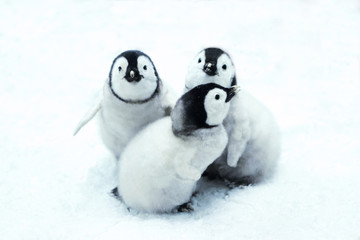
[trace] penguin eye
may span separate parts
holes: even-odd
[[[225,63],[222,67],[223,70],[226,70],[227,69],[227,65]]]
[[[144,70],[147,70],[147,66],[145,64],[143,67]]]
[[[118,68],[118,71],[121,71],[122,69],[122,67],[120,65]]]
[[[200,62],[202,61],[200,57],[198,60],[198,63],[202,63]]]
[[[216,94],[215,97],[216,100],[219,100],[220,99],[220,95],[218,94]]]

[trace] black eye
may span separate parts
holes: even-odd
[[[201,58],[199,58],[198,61],[198,63],[201,63]]]
[[[118,69],[120,72],[122,70],[121,66],[119,66]]]
[[[215,97],[216,100],[219,100],[220,99],[220,95],[218,94],[216,94]]]
[[[143,67],[144,70],[147,70],[147,66],[145,64]]]
[[[222,69],[226,70],[227,69],[227,65],[225,63],[222,67]]]

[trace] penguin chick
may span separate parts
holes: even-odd
[[[122,53],[115,58],[112,63],[108,79],[107,79],[103,88],[103,93],[95,105],[84,117],[80,122],[75,130],[74,135],[89,121],[100,111],[99,124],[100,134],[105,145],[118,159],[123,149],[133,136],[142,128],[148,124],[166,115],[169,115],[173,105],[167,89],[164,86],[150,57],[140,51],[134,50],[130,50]]]
[[[258,182],[267,177],[271,176],[277,164],[280,153],[280,132],[277,123],[269,109],[247,92],[242,90],[232,101],[228,115],[224,121],[224,125],[228,134],[229,139],[227,147],[222,156],[218,159],[207,169],[206,173],[209,177],[214,178],[219,177],[233,182],[250,184]],[[200,84],[209,83],[215,83],[227,88],[237,83],[234,65],[229,55],[221,49],[217,48],[206,48],[199,53],[190,64],[185,82],[185,92]]]
[[[226,146],[228,138],[222,123],[228,112],[230,101],[236,92],[238,88],[224,88],[216,84],[206,84],[197,86],[182,96],[177,102],[170,116],[163,118],[149,125],[134,137],[124,150],[120,158],[118,174],[119,178],[118,191],[125,204],[134,209],[145,212],[154,213],[168,212],[176,207],[188,202],[194,191],[196,184],[204,170],[216,159],[220,156]]]

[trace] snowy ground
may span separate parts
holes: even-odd
[[[291,1],[279,0],[173,1],[67,0],[56,2],[0,0],[0,7],[0,164],[0,239],[226,239],[360,239],[360,60],[360,1],[297,0]],[[110,196],[109,192],[114,186],[114,160],[100,142],[95,122],[91,122],[75,137],[71,136],[73,128],[95,99],[108,73],[112,59],[123,50],[138,48],[152,57],[161,77],[179,91],[182,87],[187,64],[198,51],[207,46],[220,46],[230,53],[236,65],[240,85],[254,94],[271,108],[281,125],[283,136],[283,149],[277,173],[272,181],[256,186],[228,191],[220,184],[211,186],[194,200],[195,213],[187,214],[165,215],[147,215],[128,212],[123,204]]]

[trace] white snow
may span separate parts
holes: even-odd
[[[1,0],[0,5],[0,221],[0,239],[259,239],[360,239],[360,110],[360,3],[356,0],[341,1],[331,0],[280,0],[268,1],[264,0],[142,1],[99,0],[25,1]],[[188,63],[203,47],[218,46],[229,52],[237,68],[237,77],[241,86],[266,103],[276,116],[280,124],[283,136],[283,148],[278,170],[273,180],[259,185],[228,191],[219,183],[207,183],[208,187],[194,199],[194,212],[190,214],[160,215],[146,215],[127,210],[125,205],[108,194],[115,185],[115,161],[100,141],[95,122],[91,122],[74,138],[72,131],[85,112],[94,102],[108,74],[113,58],[123,50],[140,49],[152,58],[161,77],[178,91],[182,91]]]

